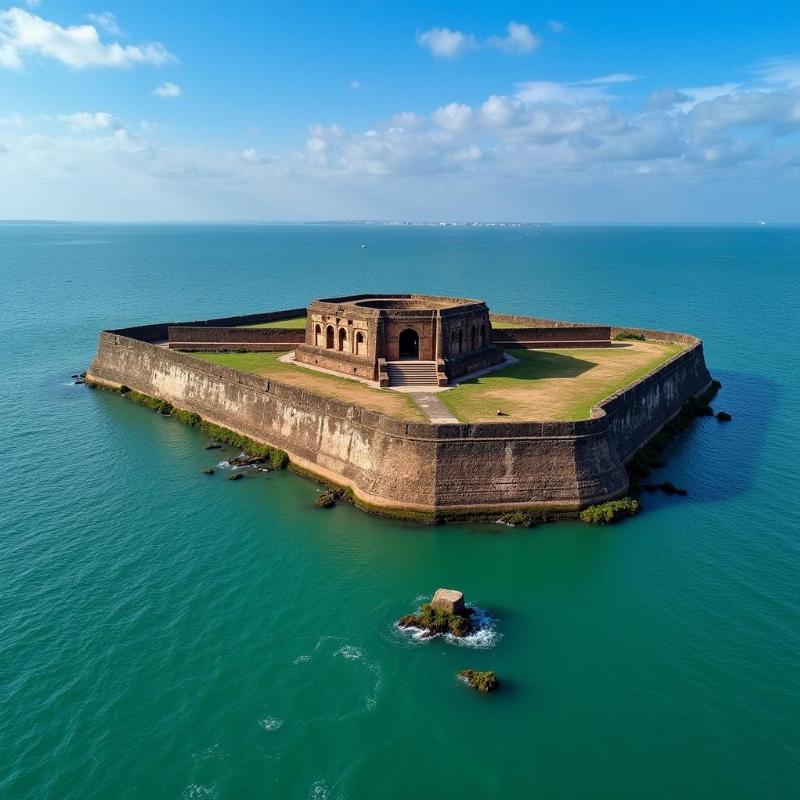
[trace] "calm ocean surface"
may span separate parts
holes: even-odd
[[[0,539],[0,798],[21,798],[638,798],[790,798],[800,785],[800,227],[437,229],[342,226],[1,225],[0,235],[0,331],[2,335]],[[569,522],[520,532],[488,524],[429,528],[372,518],[349,507],[315,510],[316,485],[284,472],[233,483],[198,472],[221,458],[197,432],[109,394],[71,385],[70,375],[89,366],[100,328],[301,306],[314,296],[378,290],[431,292],[485,298],[493,310],[688,331],[704,337],[708,367],[724,386],[714,406],[734,414],[728,425],[706,418],[673,444],[661,478],[689,488],[688,498],[646,496],[646,513],[615,528],[596,530]],[[439,586],[456,586],[497,620],[493,635],[479,648],[408,640],[391,623]],[[496,669],[506,689],[487,699],[458,683],[454,673],[467,667]]]

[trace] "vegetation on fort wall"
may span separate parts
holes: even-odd
[[[640,504],[635,498],[626,497],[621,499],[590,506],[581,512],[580,519],[586,523],[596,525],[606,525],[637,514],[640,509]]]
[[[203,419],[197,413],[174,407],[166,401],[132,390],[124,385],[115,391],[124,397],[138,404],[162,414],[172,416],[182,423],[196,428],[210,438],[237,448],[250,455],[267,458],[273,469],[285,469],[289,462],[288,454],[283,450],[254,440],[249,437],[237,433],[229,429]]]
[[[621,331],[616,334],[611,338],[616,341],[624,341],[628,340],[645,341],[646,337],[642,334],[627,330],[625,331]]]

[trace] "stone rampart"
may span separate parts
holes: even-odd
[[[240,433],[286,450],[295,465],[327,480],[351,487],[359,501],[384,512],[434,519],[458,514],[475,516],[518,507],[576,508],[622,495],[627,491],[626,460],[671,418],[689,397],[702,391],[710,382],[701,342],[693,337],[644,331],[649,338],[668,338],[686,343],[688,348],[625,390],[592,408],[592,418],[575,422],[504,422],[472,424],[431,424],[404,421],[251,374],[212,364],[145,341],[158,326],[101,333],[97,355],[87,375],[88,380],[115,387],[122,385],[162,399]]]
[[[305,341],[305,329],[277,328],[253,328],[229,326],[168,326],[169,347],[186,351],[221,351],[235,349],[242,349],[254,351],[270,351],[291,350]]]

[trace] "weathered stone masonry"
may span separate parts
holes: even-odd
[[[201,415],[205,419],[286,450],[295,464],[325,479],[349,486],[363,503],[395,513],[426,512],[433,516],[463,511],[470,514],[522,507],[552,507],[575,509],[624,494],[627,489],[626,461],[679,410],[689,397],[703,391],[710,382],[700,341],[691,336],[637,330],[648,337],[683,342],[688,348],[627,389],[592,408],[592,419],[575,422],[509,422],[438,425],[403,421],[250,374],[208,363],[152,343],[166,339],[167,324],[102,332],[96,357],[88,372],[88,380],[115,387],[125,385]],[[247,324],[234,318],[219,322],[230,325]]]

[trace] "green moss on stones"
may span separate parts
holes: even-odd
[[[540,515],[536,515],[530,511],[517,510],[519,511],[510,512],[503,514],[499,517],[498,522],[513,527],[525,527],[529,528],[534,527],[542,520]]]
[[[613,340],[618,341],[632,340],[643,341],[645,340],[645,335],[631,331],[625,330],[627,331],[621,331],[613,336]]]
[[[586,523],[596,525],[604,525],[613,523],[622,519],[636,515],[640,509],[640,504],[636,499],[628,497],[610,501],[604,503],[590,506],[580,513],[580,520]]]
[[[469,635],[474,629],[470,617],[437,609],[426,603],[421,606],[418,613],[404,616],[397,623],[399,627],[411,627],[423,629],[426,637],[437,634],[450,633],[457,637],[463,637]]]
[[[458,677],[481,693],[486,694],[490,693],[498,688],[499,682],[494,671],[480,671],[468,669],[458,673]]]

